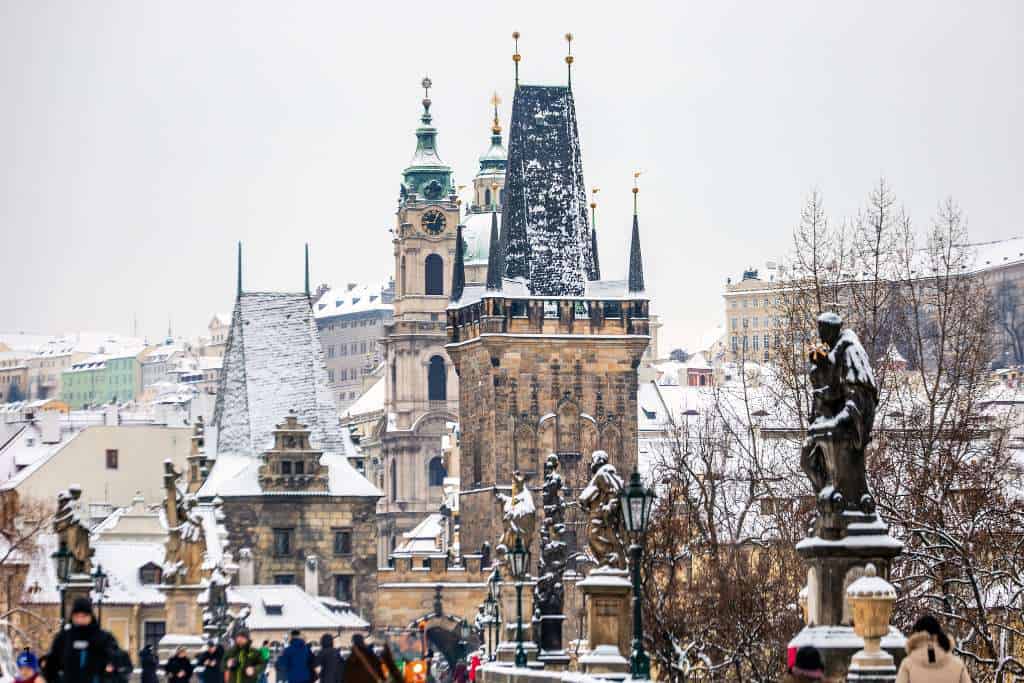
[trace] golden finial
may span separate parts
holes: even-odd
[[[518,69],[521,56],[518,51],[518,40],[520,37],[520,33],[515,30],[512,34],[515,44],[515,50],[513,55],[513,59],[515,68],[515,84],[518,88],[519,80],[519,71]]]
[[[493,118],[492,133],[496,135],[501,133],[501,128],[498,113],[498,106],[501,102],[501,98],[495,90],[490,101],[493,107]]]
[[[634,214],[637,215],[637,206],[639,189],[638,186],[638,179],[643,172],[644,171],[638,170],[633,173],[634,182],[632,190],[634,201]]]
[[[571,69],[574,59],[571,50],[571,48],[573,37],[572,33],[565,33],[565,39],[567,43],[568,52],[565,58],[568,70],[568,85],[571,89]]]
[[[592,199],[591,198],[590,208],[595,209],[597,205],[596,200],[596,195],[601,190],[597,187],[593,187],[591,191]]]

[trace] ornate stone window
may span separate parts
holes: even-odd
[[[445,401],[447,398],[447,373],[444,359],[440,356],[434,356],[430,358],[428,370],[428,400],[433,401]]]
[[[287,528],[275,528],[273,531],[274,551],[274,555],[280,557],[286,557],[292,555],[292,541],[293,529]]]
[[[441,257],[437,254],[429,254],[425,260],[425,294],[430,295],[444,295],[443,282],[443,262]]]
[[[442,486],[447,475],[441,456],[436,456],[430,460],[428,467],[428,482],[429,486]]]

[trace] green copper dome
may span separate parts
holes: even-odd
[[[421,125],[416,131],[417,143],[416,150],[410,164],[403,172],[403,194],[414,193],[428,200],[440,200],[446,198],[453,190],[451,168],[442,161],[437,152],[437,129],[430,125],[433,117],[430,113],[431,101],[428,96],[431,83],[429,77],[424,79],[422,84],[425,90],[425,96],[422,101],[423,111],[421,118]]]

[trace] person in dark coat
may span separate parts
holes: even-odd
[[[176,651],[175,655],[169,658],[165,665],[165,670],[169,683],[185,683],[190,680],[194,669],[192,662],[187,654],[186,648],[180,646]]]
[[[810,683],[821,680],[824,676],[824,664],[820,653],[814,646],[804,645],[796,653],[794,664],[789,669],[783,677],[783,683]]]
[[[109,683],[129,683],[133,671],[133,667],[130,656],[127,652],[118,647],[113,658],[113,671],[103,678]]]
[[[45,679],[52,682],[61,681],[68,683],[93,683],[114,672],[114,661],[118,648],[115,638],[109,633],[101,629],[93,616],[91,600],[87,597],[80,597],[74,601],[70,616],[70,625],[57,633],[46,659],[46,667],[43,673]]]
[[[288,645],[279,656],[278,661],[287,673],[287,683],[310,683],[312,679],[312,656],[308,647],[298,631],[293,631]]]
[[[207,641],[207,646],[196,655],[196,665],[203,668],[199,676],[201,683],[223,683],[223,671],[221,667],[224,656],[224,649],[213,639]]]
[[[146,644],[139,653],[139,662],[141,670],[141,683],[158,683],[157,670],[159,666],[159,661],[156,655],[153,651],[152,645]]]
[[[316,657],[315,666],[318,679],[321,683],[343,683],[345,661],[340,652],[334,645],[334,637],[328,633],[324,633],[320,639],[321,648]]]

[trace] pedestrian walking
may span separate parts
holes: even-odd
[[[907,656],[903,659],[896,679],[897,683],[971,683],[971,678],[962,660],[952,654],[952,644],[939,623],[932,615],[926,615],[917,620],[911,630],[911,634],[906,641]]]
[[[259,650],[253,647],[249,630],[241,627],[236,633],[233,646],[225,656],[224,668],[226,672],[225,683],[257,683],[266,666],[266,662]]]
[[[80,683],[95,683],[114,671],[114,661],[118,646],[113,636],[99,627],[93,615],[91,600],[87,597],[79,597],[73,603],[70,616],[70,624],[57,634],[46,657],[46,666],[42,673],[47,682]]]
[[[264,640],[260,648],[260,652],[265,662],[269,662],[271,658],[271,648],[268,640]],[[268,668],[266,666],[260,676],[260,683],[267,683],[269,675]]]
[[[278,658],[278,662],[285,670],[288,683],[311,683],[313,666],[312,657],[308,646],[301,636],[300,632],[296,630],[291,632],[291,638],[287,646]]]
[[[217,641],[211,638],[206,642],[206,647],[197,654],[196,659],[197,670],[200,666],[202,670],[199,674],[200,683],[223,683],[223,677],[222,664],[224,657],[224,649]]]
[[[17,672],[14,678],[16,683],[35,683],[39,677],[39,665],[37,657],[27,648],[18,655],[16,662],[16,666]]]
[[[815,647],[805,645],[796,652],[794,664],[789,669],[783,678],[783,683],[809,683],[822,680],[824,676],[824,666],[821,654]]]
[[[315,665],[317,680],[321,683],[342,683],[344,676],[345,661],[340,652],[334,645],[334,636],[325,632],[321,637],[320,642],[321,650],[316,656]]]
[[[113,669],[103,679],[108,683],[129,683],[133,672],[133,668],[130,655],[118,646],[112,660]]]
[[[159,661],[150,644],[146,644],[139,653],[139,662],[141,670],[141,683],[158,683],[158,678],[157,671],[159,667]]]
[[[175,654],[166,661],[165,668],[168,683],[185,683],[190,680],[194,669],[193,663],[187,654],[186,648],[181,646],[176,649]]]

